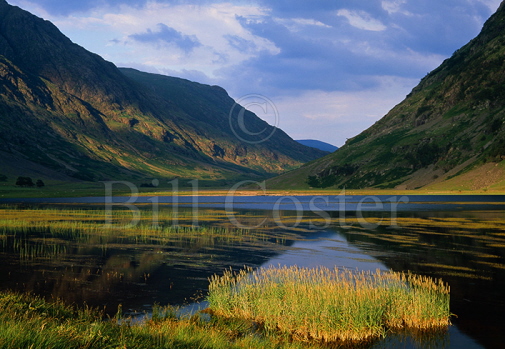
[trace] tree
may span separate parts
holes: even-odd
[[[36,183],[36,186],[39,188],[46,186],[45,185],[43,181],[39,179],[38,179]]]
[[[26,177],[20,176],[17,179],[16,184],[17,186],[26,187],[32,187],[35,185],[30,177]]]

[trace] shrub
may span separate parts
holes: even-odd
[[[27,177],[19,176],[16,181],[16,185],[18,186],[25,187],[32,187],[35,185],[30,177]]]

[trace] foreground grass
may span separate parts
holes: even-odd
[[[154,307],[152,316],[148,319],[140,321],[129,319],[122,319],[119,313],[113,318],[104,318],[103,313],[95,309],[71,307],[58,301],[48,302],[36,296],[9,292],[0,292],[0,349],[27,348],[51,348],[55,349],[90,348],[213,348],[217,349],[226,348],[265,348],[288,349],[344,347],[349,348],[366,348],[371,342],[358,346],[358,343],[330,343],[293,341],[293,336],[286,336],[277,328],[273,331],[266,330],[260,331],[256,323],[249,320],[218,316],[207,317],[202,313],[177,317],[172,307]],[[311,304],[306,310],[308,314],[318,307],[317,297],[302,286],[297,292]],[[333,308],[330,303],[321,314],[319,322],[328,322],[327,327],[337,326],[336,322],[331,320],[330,312]],[[297,334],[303,336],[303,331],[310,328],[310,321],[306,320],[299,325]],[[360,310],[349,308],[349,312],[341,314],[342,319],[351,316],[350,312]],[[299,312],[303,304],[290,304]],[[280,307],[278,302],[267,306],[272,309]],[[291,307],[284,306],[276,310],[282,312]],[[289,317],[290,313],[285,313],[283,317]],[[283,273],[283,268],[277,271]],[[273,299],[267,298],[264,302]]]
[[[224,323],[202,320],[198,315],[180,319],[173,316],[173,312],[161,310],[152,319],[137,323],[125,320],[113,319],[103,320],[101,312],[90,309],[75,309],[58,302],[47,302],[38,297],[7,292],[0,292],[0,348],[42,348],[66,349],[79,348],[133,348],[137,349],[150,348],[303,348],[308,346],[297,343],[279,342],[257,336],[245,325],[237,323]]]
[[[426,277],[394,272],[380,272],[372,273],[331,270],[323,267],[312,269],[292,267],[262,268],[253,271],[249,269],[236,273],[227,270],[223,276],[215,276],[211,278],[208,300],[210,309],[214,315],[230,318],[242,318],[257,322],[268,331],[278,331],[288,334],[295,339],[325,342],[364,342],[385,336],[388,330],[410,329],[420,331],[443,328],[449,326],[449,287],[440,280],[436,281]]]

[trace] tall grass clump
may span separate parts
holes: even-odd
[[[224,275],[211,277],[208,298],[210,312],[219,317],[248,319],[261,325],[265,330],[285,333],[295,339],[328,342],[362,342],[385,336],[387,331],[409,329],[421,330],[440,329],[449,325],[449,286],[441,281],[409,273],[387,272],[358,272],[320,267],[312,268],[288,267],[251,269],[247,268],[237,273],[227,270]]]

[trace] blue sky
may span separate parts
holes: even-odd
[[[202,0],[198,1],[170,0],[86,0],[74,1],[48,0],[6,0],[10,3],[51,21],[66,35],[75,42],[121,67],[132,67],[140,70],[185,78],[195,81],[223,86],[235,100],[250,94],[263,95],[275,104],[278,112],[278,126],[295,139],[317,139],[339,146],[371,125],[404,99],[419,80],[479,33],[483,24],[498,7],[501,0],[281,0],[231,1]],[[275,123],[265,115],[266,122]],[[257,116],[263,116],[260,109]]]

